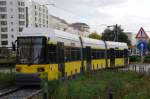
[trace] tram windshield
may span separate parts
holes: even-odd
[[[17,63],[23,64],[21,63],[32,64],[37,64],[44,63],[45,59],[45,50],[44,52],[46,43],[46,38],[42,37],[19,37],[18,40],[18,44],[17,59]]]

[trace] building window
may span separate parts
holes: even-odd
[[[18,5],[21,6],[25,6],[25,3],[23,2],[18,2]]]
[[[7,8],[6,10],[6,7],[0,7],[0,12],[6,12]]]
[[[35,16],[35,21],[37,21],[37,18]]]
[[[0,24],[3,25],[7,25],[7,21],[0,21]]]
[[[8,41],[1,41],[1,45],[8,45]]]
[[[11,31],[13,32],[14,30],[12,27]]]
[[[25,6],[25,3],[23,2],[21,2],[21,6]]]
[[[0,14],[0,19],[6,19],[7,17],[7,15],[5,14]]]
[[[23,28],[19,28],[19,32],[22,32],[23,30]]]
[[[26,17],[22,14],[19,14],[19,19],[24,19]]]
[[[25,25],[25,22],[23,21],[19,21],[19,25]]]
[[[11,0],[10,5],[13,5],[13,2]]]
[[[38,26],[35,22],[35,27],[39,27]]]
[[[11,25],[13,25],[13,22],[11,22]]]
[[[19,13],[20,12],[24,12],[24,8],[18,8]]]
[[[11,35],[11,38],[14,38],[14,35]]]
[[[13,15],[11,15],[11,18],[13,18]]]
[[[6,5],[6,1],[0,1],[0,5]]]
[[[37,12],[35,12],[35,15],[37,15]]]
[[[1,28],[1,32],[7,32],[7,30],[8,32],[7,27],[3,27],[5,28]]]
[[[8,38],[8,35],[6,34],[1,34],[1,38],[4,39]]]

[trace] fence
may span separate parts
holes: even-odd
[[[141,64],[143,65],[138,64],[140,65],[131,65],[125,68],[120,69],[117,71],[122,71],[126,72],[131,71],[135,72],[139,74],[146,74],[144,75],[150,76],[150,65],[148,66]]]

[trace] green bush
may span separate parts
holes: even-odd
[[[144,62],[150,62],[150,55],[148,55],[144,57]]]
[[[0,73],[0,83],[4,84],[8,83],[9,84],[15,84],[15,73]]]
[[[136,55],[132,56],[129,56],[129,62],[139,62],[140,60],[140,56]]]

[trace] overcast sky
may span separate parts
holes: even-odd
[[[144,31],[150,31],[150,11],[149,13],[150,7],[150,0],[33,0],[44,4],[51,3],[55,3],[55,7],[51,6],[49,6],[49,13],[64,19],[69,22],[84,22],[91,26],[92,29],[90,30],[96,30],[100,32],[102,32],[107,25],[112,25],[117,24],[122,25],[122,26],[126,32],[127,31],[137,33],[141,26],[142,27],[146,30]]]

